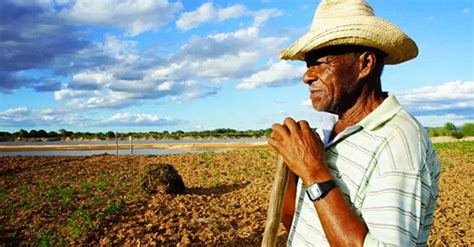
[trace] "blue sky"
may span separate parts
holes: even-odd
[[[302,62],[287,62],[278,60],[278,52],[308,30],[318,1],[285,1],[281,0],[241,1],[220,1],[111,0],[1,0],[0,6],[0,131],[16,131],[21,128],[55,130],[62,128],[75,131],[145,131],[182,130],[187,131],[220,128],[232,128],[241,130],[267,128],[289,116],[311,122],[317,121],[318,115],[310,106],[308,88],[301,82],[305,66]],[[399,65],[386,66],[382,77],[383,89],[395,94],[401,103],[426,126],[440,126],[449,121],[461,126],[464,122],[474,122],[474,98],[473,1],[469,0],[417,0],[368,0],[377,15],[386,19],[398,26],[417,42],[420,52],[416,59]]]

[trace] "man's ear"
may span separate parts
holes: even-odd
[[[360,80],[364,79],[373,72],[374,69],[377,61],[377,57],[374,53],[370,51],[367,51],[360,54],[359,59],[359,74],[358,79]]]

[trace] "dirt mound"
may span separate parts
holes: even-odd
[[[162,164],[153,164],[149,165],[148,171],[143,180],[142,187],[148,194],[160,193],[175,194],[181,194],[185,192],[186,188],[182,179],[178,172],[172,165],[168,164],[160,163]]]

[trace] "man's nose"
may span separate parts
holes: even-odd
[[[306,84],[311,85],[311,83],[317,80],[317,78],[316,73],[309,68],[308,68],[305,73],[303,77],[303,82]]]

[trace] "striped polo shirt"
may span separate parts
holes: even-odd
[[[401,107],[394,95],[390,94],[383,103],[356,125],[347,128],[326,145],[325,156],[327,164],[336,182],[339,186],[353,209],[365,222],[368,228],[368,233],[364,242],[364,246],[375,246],[398,245],[405,246],[426,245],[432,224],[438,191],[438,183],[440,168],[438,159],[432,144],[423,126]],[[288,240],[288,246],[328,246],[329,244],[317,215],[313,202],[309,199],[299,178],[297,190],[296,210]]]

